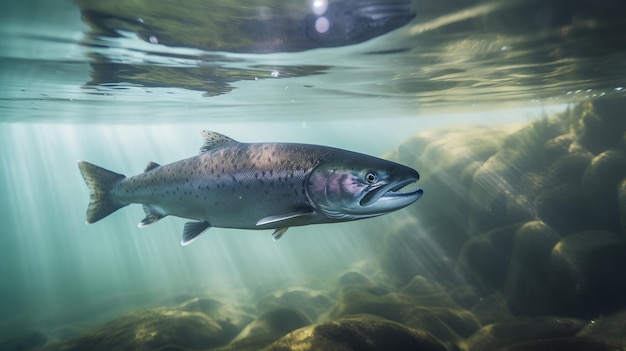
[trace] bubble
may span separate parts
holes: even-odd
[[[323,16],[322,16],[316,19],[315,26],[316,31],[320,33],[324,33],[328,31],[330,26],[330,24],[327,18]]]
[[[270,73],[271,77],[272,77],[276,78],[280,76],[280,73],[277,71],[275,70]]]
[[[158,40],[156,36],[152,35],[148,37],[148,41],[153,44],[158,44]]]
[[[311,4],[311,8],[314,14],[319,16],[324,14],[326,11],[328,7],[328,1],[326,0],[314,0]]]

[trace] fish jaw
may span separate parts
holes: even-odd
[[[380,215],[398,210],[407,206],[418,200],[423,194],[423,189],[419,188],[410,191],[402,192],[400,190],[416,182],[418,178],[412,178],[402,181],[394,182],[369,191],[363,195],[359,203],[358,211],[362,213],[367,213],[375,215]]]

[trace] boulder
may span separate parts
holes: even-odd
[[[553,249],[551,255],[550,286],[555,312],[563,315],[592,318],[600,314],[610,313],[626,306],[626,249],[626,238],[607,231],[583,231],[564,237]]]
[[[477,302],[471,309],[472,314],[475,316],[481,325],[487,325],[495,323],[508,322],[516,320],[515,316],[510,313],[507,302],[502,293],[497,292],[480,299]]]
[[[584,193],[581,189],[579,185],[565,183],[546,190],[534,200],[534,205],[538,218],[552,227],[562,235],[566,235],[572,232],[590,229],[597,228],[600,224],[595,216],[589,216],[593,209]]]
[[[551,299],[549,287],[550,279],[550,256],[553,248],[560,239],[559,235],[549,226],[539,221],[534,221],[523,224],[515,233],[513,247],[504,289],[506,300],[511,311],[516,314],[529,315],[537,315],[549,313],[551,309]]]
[[[618,193],[620,184],[626,177],[626,153],[619,150],[607,150],[594,157],[584,173],[581,184],[589,204],[591,208],[588,216],[595,217],[600,226],[595,227],[616,232],[620,231],[620,219],[618,199]]]
[[[524,177],[534,180],[543,178],[537,176],[545,166],[543,153],[545,142],[563,134],[563,122],[556,120],[542,119],[531,124],[506,138],[497,152],[482,164],[474,173],[470,189],[471,211],[469,220],[470,234],[476,234],[521,221],[525,222],[534,219],[534,212],[531,204],[535,194],[539,191],[544,183],[543,180],[537,184],[533,181],[525,181],[526,186],[522,187]]]
[[[156,308],[132,313],[107,323],[92,331],[54,346],[50,349],[62,351],[76,351],[89,350],[93,351],[128,350],[146,351],[160,349],[167,347],[171,349],[205,349],[219,346],[226,343],[228,339],[223,333],[221,326],[212,319],[203,313],[182,311],[168,308]]]
[[[396,293],[381,296],[375,295],[363,290],[354,289],[344,292],[335,307],[331,309],[326,316],[326,320],[330,321],[355,314],[370,314],[397,322],[412,328],[426,330],[445,342],[452,343],[470,335],[479,328],[479,323],[469,310],[458,308],[430,307],[414,305],[411,299]]]
[[[591,351],[619,351],[624,350],[624,346],[600,340],[582,337],[566,337],[564,338],[559,338],[541,339],[533,340],[505,347],[498,351]]]
[[[582,103],[576,106],[573,110],[571,124],[580,143],[591,152],[596,153],[618,146],[623,134],[626,129],[626,119],[624,113],[626,106],[626,100],[622,99],[598,99],[592,102]]]
[[[290,308],[298,310],[302,312],[312,321],[316,321],[320,315],[328,309],[333,304],[333,300],[329,298],[326,294],[320,291],[304,288],[292,288],[284,291],[279,291],[265,296],[258,301],[256,305],[258,311],[265,312],[282,308]]]
[[[290,308],[279,308],[262,314],[244,328],[230,343],[232,344],[248,345],[253,344],[259,347],[264,346],[279,338],[293,330],[312,324],[311,320],[303,313],[298,310]]]
[[[457,270],[460,276],[464,278],[467,282],[477,287],[482,294],[490,293],[498,289],[502,289],[506,281],[510,257],[512,252],[515,233],[521,224],[511,224],[474,236],[465,243],[457,261]]]
[[[230,339],[237,335],[245,326],[253,320],[253,316],[234,305],[210,298],[193,298],[178,305],[174,308],[184,311],[203,313],[211,318],[220,325],[225,338]]]
[[[464,347],[469,351],[498,351],[508,346],[539,339],[569,337],[573,336],[586,325],[585,321],[579,319],[548,317],[536,317],[528,319],[508,322],[491,324],[483,327],[464,342],[463,343]]]
[[[626,349],[626,310],[623,310],[615,314],[604,316],[593,320],[584,327],[576,336],[591,338],[592,339],[609,341],[615,344],[621,345],[621,349]]]
[[[447,351],[447,348],[432,335],[425,331],[412,329],[397,323],[370,315],[354,315],[334,321],[315,325],[299,329],[292,332],[263,349],[261,351],[311,351],[322,350],[345,351],[385,351],[389,350],[400,351]]]
[[[557,158],[547,167],[547,174],[554,180],[554,184],[567,184],[580,185],[580,184],[584,170],[588,167],[591,162],[592,156],[590,153],[574,153],[572,154],[567,154]]]

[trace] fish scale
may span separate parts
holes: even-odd
[[[169,215],[191,219],[184,227],[182,244],[188,244],[210,227],[249,229],[274,229],[274,239],[280,238],[290,226],[338,222],[378,216],[404,207],[417,200],[424,192],[420,189],[402,193],[397,190],[420,179],[417,171],[405,166],[378,158],[345,150],[317,145],[286,143],[241,143],[219,133],[203,131],[205,141],[198,155],[162,166],[153,162],[148,163],[143,173],[129,178],[80,160],[79,168],[90,190],[91,199],[87,212],[87,222],[92,223],[131,203],[142,203],[146,216],[138,226],[149,225]]]

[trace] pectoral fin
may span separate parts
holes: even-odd
[[[304,208],[297,211],[289,213],[284,214],[265,217],[256,222],[256,226],[261,226],[274,223],[288,220],[296,218],[313,214],[314,212],[312,209]]]
[[[203,232],[210,228],[210,224],[205,221],[201,222],[187,222],[184,227],[183,236],[181,242],[181,246],[185,246],[189,244],[199,237]]]

